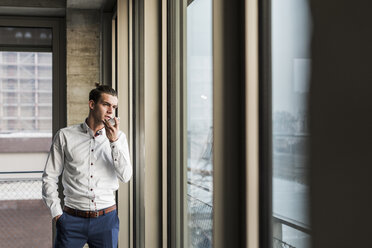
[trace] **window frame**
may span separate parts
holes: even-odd
[[[259,105],[260,106],[259,113],[260,132],[259,137],[260,142],[259,145],[260,149],[259,156],[260,161],[259,182],[259,204],[260,208],[259,221],[260,225],[259,232],[259,247],[264,248],[272,248],[272,194],[272,155],[272,119],[271,115],[272,109],[271,65],[271,0],[265,0],[260,2],[259,7],[259,39],[260,43],[259,50],[259,79],[260,83],[259,94],[260,98]]]
[[[168,243],[169,247],[176,248],[186,247],[187,238],[187,222],[183,220],[188,216],[185,210],[187,202],[183,198],[187,184],[185,162],[187,151],[187,143],[187,134],[185,118],[186,114],[186,69],[182,66],[186,64],[186,16],[187,0],[176,1],[168,0],[168,11],[167,24],[168,28],[167,51],[167,62],[168,74],[167,83],[168,115],[167,149],[168,157],[167,180],[168,196]]]
[[[51,47],[37,46],[0,46],[0,51],[11,51],[40,52],[44,52],[48,51],[52,52],[52,100],[52,136],[61,128],[66,126],[67,121],[66,110],[66,51],[65,18],[55,17],[50,17],[46,18],[42,17],[0,17],[0,26],[7,27],[27,27],[48,28],[52,28],[52,43]],[[42,138],[38,137],[36,138],[20,139],[15,141],[14,138],[1,138],[2,140],[0,148],[0,153],[10,153],[25,152],[29,153],[34,152],[48,152],[49,150],[52,138]],[[20,150],[20,141],[22,145]]]
[[[260,230],[259,240],[261,248],[269,248],[273,247],[275,231],[278,230],[274,225],[274,221],[279,224],[289,227],[306,234],[311,235],[311,228],[301,225],[297,223],[278,218],[273,215],[273,140],[272,97],[273,97],[272,76],[272,0],[265,0],[259,2],[259,39],[260,43],[259,50],[259,73],[260,87],[259,91],[260,99],[260,146],[260,165],[259,178],[260,182],[259,186],[260,194],[259,203],[261,211],[259,216]]]
[[[257,2],[249,0],[242,2],[228,2],[221,0],[213,0],[213,14],[213,127],[213,247],[220,248],[232,246],[236,247],[245,246],[254,248],[258,247],[259,224],[257,216],[259,212],[259,194],[258,175],[259,166],[258,141],[259,123],[258,100],[259,94],[258,87],[259,83],[258,76],[258,9]],[[185,232],[185,224],[181,218],[185,215],[182,211],[184,203],[181,199],[185,173],[180,169],[183,160],[182,153],[186,150],[182,146],[182,129],[184,121],[179,113],[183,103],[185,91],[182,87],[184,78],[182,72],[184,38],[183,34],[184,28],[181,5],[177,0],[177,3],[170,2],[168,14],[168,76],[168,92],[170,104],[168,123],[170,131],[168,141],[168,180],[168,197],[169,247],[184,247],[185,242],[182,236]],[[253,61],[253,66],[247,62]],[[254,14],[247,17],[247,13]],[[248,182],[248,178],[254,179]]]

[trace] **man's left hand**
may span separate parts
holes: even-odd
[[[106,134],[107,137],[111,143],[116,141],[118,139],[119,129],[119,120],[115,117],[114,116],[115,125],[111,125],[109,121],[105,119],[103,122],[104,126],[105,126]]]

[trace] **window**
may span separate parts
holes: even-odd
[[[0,142],[1,152],[44,152],[48,151],[51,143],[53,129],[52,125],[53,93],[53,51],[56,52],[58,48],[53,46],[52,34],[55,24],[51,22],[43,27],[38,27],[40,23],[28,20],[28,24],[22,24],[22,27],[16,26],[0,26],[0,125]],[[4,19],[4,24],[10,25],[12,21]],[[55,82],[59,81],[55,78]]]
[[[51,137],[52,131],[52,52],[0,52],[0,66],[1,74],[0,87],[1,91],[0,100],[2,124],[0,128],[0,138],[8,138],[21,136],[26,137],[44,136]],[[39,58],[44,59],[42,70],[40,69]]]
[[[170,40],[168,46],[168,66],[169,70],[168,81],[168,127],[168,144],[172,144],[168,148],[168,172],[170,176],[168,180],[170,221],[170,247],[212,247],[213,233],[213,153],[212,149],[213,139],[213,83],[212,28],[212,0],[195,0],[184,2],[169,2],[169,9],[173,11],[168,16],[168,24]]]
[[[52,139],[53,132],[66,125],[65,96],[65,55],[63,38],[63,19],[45,18],[13,18],[1,17],[0,22],[0,165],[0,192],[0,208],[0,229],[2,244],[7,247],[20,247],[27,246],[52,247],[52,232],[50,214],[41,199],[41,176]]]
[[[187,219],[188,235],[187,239],[188,247],[212,247],[213,217],[213,163],[212,159],[213,155],[212,147],[213,139],[213,100],[212,35],[212,0],[194,0],[187,7],[187,29],[186,40],[187,52],[186,61],[187,85],[186,89],[187,93],[187,111],[186,115],[187,123],[186,127],[187,131],[187,162],[186,166],[187,194]]]
[[[307,0],[289,0],[283,1],[271,0],[271,73],[272,103],[271,108],[272,130],[272,210],[273,220],[272,224],[273,240],[273,247],[297,247],[306,248],[310,246],[309,199],[308,168],[308,150],[309,132],[308,105],[307,107],[310,69],[310,48],[309,50],[311,27],[310,12]]]

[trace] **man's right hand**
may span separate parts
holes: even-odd
[[[54,221],[57,222],[57,221],[61,216],[62,215],[58,215],[54,217]]]

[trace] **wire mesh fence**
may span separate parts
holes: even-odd
[[[0,179],[0,201],[9,200],[22,200],[37,199],[41,199],[41,183],[42,183],[40,178],[24,179],[14,179],[11,178],[7,179]]]
[[[188,200],[189,228],[189,233],[190,237],[191,247],[202,248],[208,248],[212,247],[212,238],[213,218],[212,213],[213,209],[211,205],[203,202],[198,199],[188,195],[187,200]]]
[[[49,211],[42,201],[41,198],[41,178],[15,179],[0,179],[0,247],[9,247],[46,248],[50,248],[52,245],[52,226]]]

